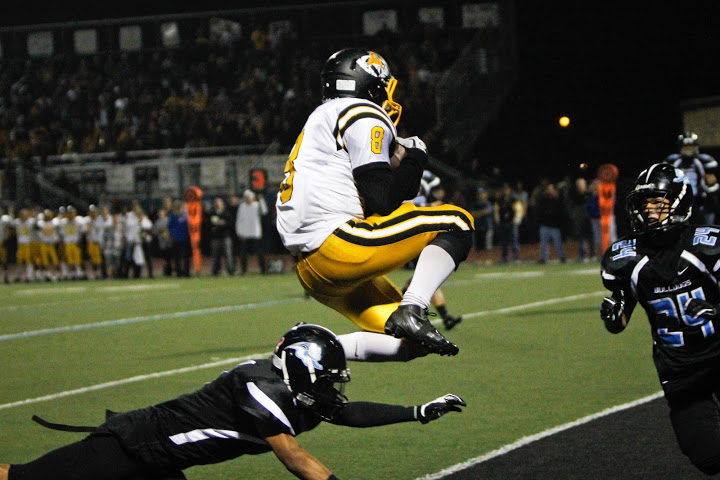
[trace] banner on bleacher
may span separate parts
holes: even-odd
[[[221,157],[222,158],[207,158],[202,160],[200,174],[200,184],[204,187],[222,187],[226,186],[227,179],[226,172],[226,159]]]
[[[130,193],[135,191],[134,165],[112,165],[106,169],[106,182],[107,191],[111,193]]]

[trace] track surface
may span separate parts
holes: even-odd
[[[679,450],[668,416],[668,408],[663,397],[650,402],[607,416],[542,439],[459,472],[443,477],[443,480],[487,480],[536,479],[621,480],[699,480],[712,478],[697,470]]]

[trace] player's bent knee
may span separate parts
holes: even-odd
[[[440,233],[430,244],[437,246],[445,250],[454,259],[456,269],[460,263],[466,259],[472,246],[472,231],[466,230],[452,230],[450,231]]]

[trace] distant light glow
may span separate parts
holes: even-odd
[[[559,123],[561,127],[565,127],[569,126],[570,122],[570,121],[569,117],[565,116],[563,116],[559,118]]]

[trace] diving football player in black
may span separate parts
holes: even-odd
[[[670,417],[680,448],[698,469],[708,474],[720,472],[720,353],[720,286],[720,226],[688,224],[692,214],[693,196],[691,186],[683,172],[667,163],[653,165],[639,175],[626,203],[632,235],[613,243],[604,254],[601,276],[604,284],[613,294],[603,299],[600,315],[608,331],[618,333],[624,330],[637,303],[643,307],[650,323],[653,342],[653,358],[670,412]]]
[[[281,338],[271,359],[246,362],[223,374],[197,391],[151,407],[111,415],[99,427],[76,427],[52,424],[34,416],[43,425],[62,430],[92,432],[85,439],[50,452],[26,464],[0,465],[0,480],[48,479],[101,480],[185,480],[182,470],[191,466],[221,462],[247,454],[259,454],[272,451],[291,473],[302,479],[323,480],[336,478],[329,469],[297,443],[295,436],[315,428],[323,421],[351,427],[370,427],[410,421],[430,422],[451,411],[460,411],[465,402],[459,397],[449,394],[423,405],[404,406],[367,402],[349,402],[341,391],[350,378],[342,345],[330,330],[317,325],[299,324]]]

